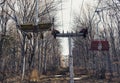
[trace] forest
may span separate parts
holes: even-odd
[[[1,0],[0,3],[0,83],[15,83],[9,80],[16,79],[21,82],[14,82],[17,83],[25,83],[22,81],[31,79],[34,77],[29,77],[33,69],[35,71],[36,79],[39,79],[38,74],[41,76],[46,75],[64,74],[64,75],[68,76],[69,72],[68,68],[61,68],[61,41],[59,38],[55,38],[50,32],[54,29],[59,29],[56,27],[60,27],[60,23],[55,23],[59,20],[56,15],[58,11],[61,11],[62,0]],[[72,28],[73,32],[79,31],[82,29],[87,29],[88,33],[86,37],[76,37],[72,38],[73,42],[73,47],[72,51],[73,57],[74,71],[75,77],[77,74],[81,76],[85,74],[98,79],[105,79],[118,83],[120,82],[119,77],[120,79],[120,46],[119,48],[120,42],[120,20],[119,22],[120,0],[94,0],[95,5],[91,6],[87,3],[82,9],[80,14],[76,13],[72,22]],[[96,40],[100,46],[99,48],[93,49],[92,44]],[[107,42],[107,44],[102,45],[102,42]],[[107,49],[101,49],[107,46]],[[45,27],[44,29],[41,27]]]

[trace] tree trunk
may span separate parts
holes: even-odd
[[[25,34],[23,34],[23,38],[22,49],[22,81],[24,79],[25,71]]]

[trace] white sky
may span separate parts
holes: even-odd
[[[64,32],[70,31],[72,27],[72,21],[74,14],[73,16],[74,12],[80,13],[81,12],[80,8],[81,10],[81,5],[83,0],[66,0],[61,0],[64,2],[62,6],[63,10],[58,12],[58,15],[59,21],[61,24],[60,23],[61,27],[60,25],[59,30],[62,32],[64,29]],[[68,39],[66,38],[62,38],[62,47],[63,47],[61,51],[62,51],[62,55],[68,55],[69,54],[68,43]],[[92,0],[84,0],[83,6],[87,3],[92,4]],[[62,24],[62,20],[63,22],[63,27]],[[71,1],[72,1],[72,5],[71,2]],[[63,20],[62,18],[63,16]]]

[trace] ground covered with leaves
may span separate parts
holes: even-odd
[[[112,80],[113,79],[109,80],[103,79],[98,79],[91,77],[90,77],[86,75],[82,75],[81,77],[75,77],[74,81],[75,79],[75,83],[120,83],[119,79],[118,81],[119,78]],[[57,76],[59,77],[53,76],[40,76],[39,81],[36,83],[69,83],[69,77],[67,76]],[[8,79],[4,80],[4,83],[29,83],[29,78],[26,77],[23,81],[22,81],[20,76],[14,76],[16,77],[6,78]]]

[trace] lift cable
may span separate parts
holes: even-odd
[[[70,27],[72,14],[72,0],[71,0],[70,5],[70,17],[69,22],[69,26],[68,29]]]
[[[94,12],[90,21],[91,21],[91,24],[94,17],[99,6],[101,2],[101,0],[99,0],[99,1],[96,7]]]
[[[63,29],[63,1],[61,0],[61,15],[62,23],[61,21],[62,25],[62,31]]]
[[[82,0],[82,4],[80,6],[80,15],[79,15],[80,17],[82,12],[84,1],[84,0]]]
[[[45,0],[45,4],[47,11],[49,18],[49,19],[51,23],[51,19],[50,12],[49,12],[46,0]]]

